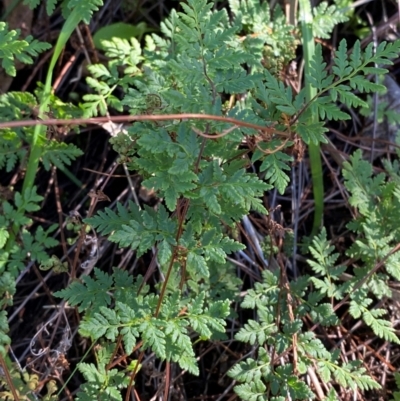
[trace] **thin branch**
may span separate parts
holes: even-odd
[[[109,122],[111,121],[115,123],[138,121],[152,121],[175,120],[193,119],[194,120],[208,120],[219,121],[232,124],[243,127],[256,129],[255,130],[264,132],[270,135],[278,135],[285,138],[290,137],[290,133],[277,130],[273,128],[254,124],[228,117],[204,114],[198,114],[185,113],[181,114],[157,115],[129,115],[89,118],[65,119],[24,120],[5,122],[0,123],[0,129],[30,126],[43,125],[47,126],[52,125],[58,126],[67,125],[74,125],[93,124],[97,125]]]

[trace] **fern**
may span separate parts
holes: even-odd
[[[23,40],[16,39],[20,36],[20,30],[13,30],[9,31],[6,22],[0,22],[0,59],[2,59],[2,66],[8,75],[14,76],[16,75],[15,58],[25,64],[33,64],[33,57],[37,56],[40,52],[50,49],[50,45],[46,43],[34,40],[32,36],[28,36]]]
[[[14,132],[10,130],[4,130],[0,138],[0,169],[6,168],[6,172],[11,172],[14,168],[19,160],[20,163],[25,157],[27,152],[22,145],[22,141],[18,135]]]
[[[88,276],[84,276],[83,283],[78,282],[74,282],[66,289],[56,292],[54,295],[58,297],[62,297],[68,301],[71,306],[78,306],[78,310],[81,312],[90,308],[94,312],[98,311],[100,307],[109,305],[111,301],[111,298],[108,292],[112,289],[113,283],[113,279],[95,267],[95,274],[96,280]]]
[[[281,328],[276,323],[274,309],[279,302],[277,280],[272,273],[264,272],[264,282],[255,286],[254,290],[250,290],[242,303],[242,307],[256,309],[259,321],[250,320],[236,335],[236,339],[259,347],[259,354],[257,359],[250,358],[231,369],[228,374],[241,383],[235,387],[235,392],[243,399],[260,399],[260,388],[265,394],[268,384],[271,395],[284,398],[287,393],[297,399],[306,399],[313,395],[309,388],[293,374],[293,367],[289,364],[277,367],[273,366],[263,346],[267,344],[274,347],[277,353],[282,353],[292,345],[291,336],[302,330],[302,320],[289,321],[288,305],[284,299],[280,301]],[[324,293],[341,299],[347,294],[351,294],[351,286],[344,284],[336,284],[345,270],[342,266],[334,266],[338,256],[332,253],[334,249],[327,240],[325,230],[314,240],[310,250],[316,261],[310,261],[313,270],[324,277],[324,281],[315,277],[304,277],[290,284],[292,296],[296,297],[297,303],[293,313],[300,316],[308,312],[313,319],[327,325],[339,324],[339,320],[335,316],[331,305],[322,303]],[[306,374],[308,366],[318,365],[318,373],[324,382],[335,381],[342,386],[359,387],[366,390],[379,388],[379,385],[368,376],[358,362],[343,364],[337,362],[338,353],[329,351],[320,340],[316,339],[314,333],[305,331],[298,335],[296,345],[299,371]],[[350,313],[357,318],[362,315],[365,322],[372,327],[375,334],[389,341],[398,342],[390,323],[379,318],[385,311],[367,308],[371,301],[364,296],[351,302]],[[318,293],[309,293],[307,300],[303,298],[306,287],[312,283],[317,285]],[[332,286],[325,289],[326,284]]]
[[[189,307],[187,314],[180,317],[171,315],[171,307],[177,311],[184,306],[179,299],[179,295],[176,293],[171,295],[175,302],[170,302],[167,298],[161,311],[161,315],[157,318],[151,316],[152,304],[154,299],[152,295],[141,297],[135,302],[141,304],[141,309],[135,309],[131,306],[120,302],[116,303],[115,310],[100,305],[99,311],[90,316],[81,324],[80,331],[83,335],[89,336],[95,340],[103,336],[111,341],[115,341],[118,334],[121,334],[126,352],[130,353],[139,336],[143,339],[143,346],[151,349],[159,358],[177,361],[183,369],[187,369],[194,374],[199,373],[188,330],[190,326],[201,335],[202,340],[210,338],[214,331],[224,332],[225,323],[223,319],[229,314],[229,302],[217,301],[211,308],[198,307],[194,315]]]
[[[137,220],[141,218],[139,210],[136,204],[129,200],[129,212],[122,204],[118,203],[117,204],[118,213],[106,207],[104,211],[99,211],[96,215],[92,217],[85,220],[85,222],[91,225],[98,230],[98,232],[104,235],[109,234],[118,229],[124,224],[128,224],[131,219]]]
[[[46,11],[48,15],[52,15],[59,0],[46,0]],[[36,9],[35,8],[40,5],[40,0],[26,0],[25,3],[26,4],[32,9]]]
[[[102,400],[122,401],[121,389],[127,387],[129,383],[129,377],[115,369],[106,369],[107,365],[111,357],[113,350],[112,343],[104,347],[99,347],[96,353],[97,357],[97,366],[91,363],[79,363],[78,368],[86,380],[77,395],[77,400],[82,401],[87,401],[95,399]]]
[[[148,208],[143,212],[142,212],[139,220],[130,220],[129,224],[123,225],[110,236],[110,240],[117,243],[122,247],[130,246],[133,249],[137,249],[139,255],[142,255],[146,251],[151,248],[152,244],[159,239],[164,238],[171,245],[175,245],[175,240],[173,236],[176,228],[176,223],[168,219],[166,211],[164,207],[161,207],[157,216],[153,209]]]
[[[342,299],[346,292],[350,289],[351,283],[349,282],[342,284],[337,283],[341,280],[341,276],[346,270],[346,266],[334,266],[340,254],[335,253],[333,254],[334,247],[330,245],[329,241],[327,241],[325,228],[323,229],[319,236],[313,239],[313,243],[310,249],[310,251],[315,260],[309,260],[308,262],[315,273],[319,275],[322,275],[323,279],[316,277],[312,277],[311,280],[320,293],[338,299]]]
[[[55,141],[54,140],[47,143],[43,150],[42,157],[42,161],[44,166],[46,170],[49,170],[51,165],[53,165],[61,169],[66,165],[71,165],[71,162],[84,153],[74,145]]]
[[[320,236],[313,240],[313,245],[310,249],[312,254],[317,261],[310,260],[309,262],[314,271],[325,276],[323,280],[313,276],[311,280],[319,291],[319,292],[338,299],[342,299],[345,295],[349,295],[352,299],[349,310],[350,314],[357,319],[361,317],[366,324],[371,327],[374,333],[379,337],[398,344],[399,340],[395,334],[390,322],[379,318],[387,312],[382,309],[371,309],[372,300],[367,297],[367,290],[365,289],[353,292],[352,288],[356,284],[357,280],[361,280],[365,275],[365,269],[359,269],[363,272],[356,272],[356,277],[342,284],[335,283],[343,278],[341,275],[346,271],[345,267],[337,266],[333,266],[338,256],[337,254],[332,254],[333,248],[326,239],[326,233],[324,230]],[[384,288],[379,293],[379,277],[372,276],[367,286],[378,296],[383,296],[388,294],[389,290],[383,281]],[[368,250],[372,248],[362,247],[361,241],[357,241],[353,246],[350,250],[361,247]],[[386,252],[388,252],[387,240],[383,239],[385,246]],[[367,261],[365,254],[361,257]],[[375,259],[371,261],[375,264]],[[360,242],[359,246],[357,242]]]
[[[314,36],[318,38],[328,39],[330,38],[330,34],[335,26],[348,20],[348,16],[340,9],[338,9],[337,5],[338,1],[335,1],[336,4],[328,6],[328,2],[324,1],[314,8],[313,11],[314,16],[313,21],[313,28]]]
[[[361,154],[358,150],[351,158],[351,163],[345,163],[344,173],[345,183],[351,195],[349,199],[350,203],[359,210],[360,216],[354,221],[349,223],[348,227],[359,235],[358,240],[348,249],[348,254],[361,259],[367,270],[372,269],[376,263],[387,256],[400,237],[398,227],[394,222],[398,216],[399,196],[399,183],[396,179],[388,181],[383,173],[374,176],[371,165],[361,159]],[[383,280],[375,273],[368,282],[370,288],[376,296],[381,297],[391,292]],[[388,258],[384,270],[396,280],[399,275],[397,265],[399,257],[397,252]],[[365,272],[363,268],[356,274],[361,277]]]

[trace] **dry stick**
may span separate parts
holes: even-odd
[[[319,399],[322,400],[325,398],[325,394],[323,390],[316,374],[315,371],[314,367],[309,366],[307,370],[307,372],[309,376],[311,381],[314,385],[314,387]]]
[[[64,315],[64,319],[66,322],[65,307],[65,301],[63,301],[59,308],[59,310],[57,318],[54,323],[54,328],[51,335],[48,344],[49,353],[46,353],[46,357],[49,357],[52,349],[51,347],[53,343],[59,326],[60,326],[61,319]],[[41,373],[45,363],[45,358],[43,358],[40,364],[40,371]],[[44,327],[48,325],[49,323],[53,321],[52,317],[51,319],[47,321]],[[48,359],[49,363],[50,369],[52,368],[52,364],[50,359]],[[44,288],[46,292],[47,286],[44,282],[43,284],[43,288]],[[35,267],[36,266],[33,266],[36,274],[38,274],[39,273]],[[49,375],[49,371],[48,370],[47,375]],[[49,299],[52,301],[52,298]]]
[[[289,317],[291,324],[295,320],[292,305],[294,302],[290,292],[289,282],[287,276],[285,267],[282,258],[281,253],[281,249],[277,257],[277,261],[280,268],[280,293],[286,290],[286,298],[287,306]],[[293,370],[294,374],[297,374],[298,357],[297,348],[297,333],[292,334],[293,359]],[[283,244],[279,244],[280,248]]]
[[[131,375],[130,376],[129,385],[128,383],[127,391],[125,397],[125,401],[129,401],[130,397],[129,395],[132,389],[133,383],[134,380],[138,371],[139,366],[144,357],[144,351],[142,351],[139,355],[134,369]]]
[[[57,172],[56,168],[53,168],[54,178],[54,187],[56,202],[57,211],[59,220],[60,232],[61,242],[64,254],[64,256],[68,263],[68,265],[71,265],[71,262],[68,256],[68,253],[67,244],[64,231],[63,218],[63,214],[62,207],[60,199],[60,195],[57,176]]]
[[[20,127],[26,126],[47,125],[71,125],[94,124],[96,125],[106,123],[111,121],[119,123],[137,121],[151,121],[174,120],[192,119],[197,120],[208,120],[219,121],[232,124],[243,127],[250,128],[266,133],[268,135],[278,135],[285,138],[290,137],[290,133],[279,131],[274,128],[262,126],[238,120],[234,118],[204,114],[199,114],[184,113],[180,114],[158,115],[130,115],[103,117],[89,118],[65,119],[54,119],[32,120],[24,120],[5,122],[0,123],[0,129]],[[211,138],[215,138],[217,135],[211,135]],[[202,134],[202,136],[209,135],[207,134]]]
[[[168,360],[166,363],[166,373],[165,380],[164,395],[164,399],[167,401],[168,401],[168,397],[170,384],[171,376],[171,364]]]
[[[335,181],[335,182],[344,202],[350,211],[351,214],[354,220],[356,218],[355,214],[348,201],[348,196],[346,196],[345,190],[341,184],[338,177],[338,173],[336,173],[334,169],[331,165],[330,162],[323,152],[321,152],[322,157],[331,173],[332,180]],[[326,203],[326,198],[325,201]]]
[[[385,386],[386,381],[387,377],[387,368],[385,367],[383,371],[382,379],[381,380],[381,385],[383,389]],[[390,360],[390,345],[389,343],[386,352],[386,361]]]
[[[121,363],[126,361],[127,358],[141,348],[143,344],[143,341],[139,341],[134,347],[132,351],[129,355],[125,353],[116,359],[112,361],[112,359],[116,357],[116,354],[115,351],[110,359],[110,363],[107,365],[106,369],[109,370]],[[123,336],[119,336],[117,340],[118,341],[120,341],[119,338],[121,337],[121,341],[122,341],[122,337]]]
[[[399,17],[400,17],[398,13],[394,13],[388,20],[376,27],[375,28],[375,35],[380,36],[378,35],[383,35],[388,28],[392,25],[395,25],[399,23]],[[371,33],[370,35],[364,38],[361,42],[361,46],[364,47],[368,44],[373,40],[373,34]]]
[[[125,178],[128,176],[125,174],[110,174],[102,172],[101,172],[91,169],[83,167],[82,170],[83,170],[95,173],[96,174],[101,175],[112,178]],[[129,176],[134,178],[137,177],[137,174],[133,174],[135,175],[131,175]]]
[[[45,191],[42,202],[40,206],[40,207],[42,210],[44,206],[50,193],[52,187],[54,183],[55,167],[53,167],[51,173],[51,175],[48,181],[46,190]]]
[[[244,227],[240,224],[237,224],[237,227],[242,235],[244,236],[247,241],[248,244],[246,249],[250,249],[251,248],[254,252],[254,254],[259,261],[261,262],[262,266],[258,263],[255,263],[256,268],[258,269],[256,272],[260,274],[262,272],[263,268],[268,268],[265,263],[265,260],[263,259],[263,255],[259,253],[256,245],[255,242],[257,238],[246,231]],[[259,275],[257,275],[255,279],[259,281]]]
[[[2,367],[3,373],[5,377],[6,381],[15,401],[19,401],[19,397],[15,388],[11,377],[9,372],[5,361],[0,352],[0,366]]]
[[[90,50],[92,52],[93,58],[94,63],[96,64],[100,63],[97,50],[94,44],[92,35],[88,25],[84,23],[83,27],[85,31],[85,37],[89,43],[90,47],[89,51]],[[77,28],[80,31],[79,25]]]
[[[137,401],[141,401],[139,395],[134,387],[133,391],[134,391],[135,398],[136,396]]]
[[[71,268],[70,281],[74,280],[76,277],[77,268],[79,257],[80,252],[82,248],[85,239],[86,233],[86,224],[82,223],[82,227],[81,228],[79,237],[73,261]],[[89,209],[87,216],[87,217],[91,217],[97,203],[97,198],[92,196]]]
[[[79,26],[80,25],[76,26],[75,31],[78,37],[81,50],[82,50],[85,56],[86,62],[87,60],[88,65],[92,65],[93,64],[88,52],[86,45],[79,27]],[[99,63],[97,56],[94,59],[94,63]],[[87,30],[86,35],[89,35],[90,37],[90,30]]]
[[[236,380],[233,380],[230,384],[224,391],[215,401],[220,401],[225,398],[232,389],[236,384]],[[234,394],[234,397],[236,397],[236,394]],[[231,398],[229,399],[232,399],[232,395]]]
[[[157,266],[157,261],[156,259],[158,251],[157,247],[153,253],[153,254],[152,258],[144,276],[142,282],[139,287],[137,294],[137,296],[139,296],[143,288],[146,284],[155,270]]]
[[[63,79],[67,73],[72,67],[80,53],[79,50],[77,53],[72,55],[62,69],[60,73],[56,79],[51,90],[56,91],[57,89],[60,85]]]
[[[363,343],[356,347],[355,346],[355,350],[359,350],[360,346],[364,346],[367,350],[373,354],[375,358],[379,359],[385,366],[385,367],[390,369],[392,372],[396,372],[397,368],[394,367],[392,363],[386,359],[380,354],[380,350],[376,350],[372,347],[366,342],[361,340],[359,336],[354,335],[351,337],[360,342],[362,342]],[[346,328],[342,327],[342,331],[343,329],[345,333],[348,336],[349,332]],[[390,343],[386,342],[385,342],[381,348],[386,345],[390,345]]]
[[[337,138],[344,142],[358,147],[362,149],[368,150],[372,149],[370,147],[364,146],[359,143],[360,141],[367,142],[373,142],[391,146],[394,148],[400,149],[400,145],[392,142],[388,140],[379,138],[373,138],[367,137],[360,135],[349,137],[345,135],[339,131],[334,129],[335,128],[330,128],[330,131],[334,133]],[[339,153],[341,158],[343,159],[340,165],[345,161],[349,159],[348,155],[336,149],[335,149],[337,153]],[[329,146],[331,149],[331,144],[325,144],[325,146]]]

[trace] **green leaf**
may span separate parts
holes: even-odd
[[[53,140],[47,142],[43,148],[42,157],[42,161],[44,166],[46,170],[50,170],[51,164],[61,169],[66,165],[71,165],[71,162],[84,153],[73,144],[67,144]]]
[[[395,329],[392,326],[391,322],[386,320],[381,319],[377,319],[376,316],[377,310],[364,310],[363,319],[367,325],[369,325],[377,336],[393,343],[400,343],[399,339],[395,333]],[[384,314],[387,311],[382,310]]]
[[[321,120],[325,120],[326,118],[332,120],[346,120],[351,118],[347,113],[341,111],[339,107],[331,102],[330,96],[322,96],[315,100],[313,104],[316,108]]]
[[[45,43],[33,40],[32,36],[28,36],[23,40],[19,40],[16,38],[20,36],[20,30],[14,30],[8,31],[8,25],[4,22],[0,22],[0,59],[2,59],[2,66],[8,75],[14,76],[16,75],[15,58],[26,64],[32,64],[34,61],[31,56],[36,56],[40,53],[51,48],[50,44]]]
[[[291,178],[284,172],[291,169],[288,163],[292,161],[292,157],[282,152],[278,151],[265,157],[260,167],[260,171],[266,171],[265,178],[269,183],[277,188],[279,193],[283,194]]]
[[[349,87],[344,85],[338,85],[338,86],[331,90],[331,96],[335,97],[339,94],[339,100],[343,103],[350,108],[355,107],[367,107],[367,103],[351,92]]]
[[[41,207],[37,204],[43,200],[43,197],[37,194],[36,189],[36,185],[31,188],[26,190],[23,196],[18,192],[15,193],[15,204],[19,210],[23,210],[29,212],[37,211]]]
[[[372,82],[362,76],[356,76],[351,78],[349,82],[351,87],[365,93],[373,92],[383,93],[386,89],[387,88],[383,85]]]
[[[327,64],[323,61],[322,54],[322,49],[320,44],[318,44],[315,49],[315,52],[310,64],[310,72],[307,78],[312,86],[313,85],[316,89],[321,90],[326,88],[332,83],[333,79],[333,75],[329,75],[325,69]]]
[[[352,61],[351,66],[348,60],[347,53],[347,44],[346,40],[342,40],[339,45],[338,49],[335,53],[334,62],[335,64],[332,68],[333,72],[340,78],[346,77],[354,70],[356,70],[361,63],[361,61],[358,61],[360,56],[357,52],[357,45],[355,45],[351,58]]]
[[[306,144],[312,144],[327,143],[327,140],[325,136],[325,132],[328,132],[328,129],[324,127],[324,122],[320,121],[312,123],[300,123],[296,125],[296,130]]]
[[[188,273],[198,275],[205,278],[209,277],[209,270],[206,261],[204,257],[195,253],[195,252],[190,251],[187,256],[186,267],[188,271]]]
[[[361,45],[359,40],[357,40],[354,45],[350,56],[350,64],[353,69],[356,70],[362,65],[362,62]],[[342,40],[341,44],[344,48],[344,53],[346,50],[346,44],[344,40]],[[343,46],[342,44],[343,41]]]
[[[70,0],[68,3],[68,7],[69,9],[74,11],[86,24],[89,24],[91,18],[93,14],[93,12],[98,11],[99,8],[103,5],[103,1],[101,0],[91,0],[86,2],[82,2],[79,0]]]
[[[0,249],[2,249],[6,243],[8,238],[9,238],[9,233],[6,228],[7,227],[0,227]]]
[[[166,351],[165,346],[166,342],[165,339],[165,335],[159,327],[163,327],[163,322],[157,319],[153,318],[149,320],[142,323],[139,327],[140,332],[142,333],[143,341],[143,348],[145,349],[148,347],[152,349],[159,358],[164,359],[166,358]]]
[[[349,18],[347,14],[344,9],[338,9],[337,4],[328,5],[328,2],[324,1],[317,6],[313,8],[313,12],[314,16],[312,20],[312,27],[314,36],[317,38],[329,39],[334,28],[336,26],[340,23],[346,22]]]
[[[249,343],[253,346],[256,342],[261,345],[265,343],[271,336],[275,334],[277,329],[275,324],[273,323],[271,318],[270,322],[261,324],[253,320],[249,320],[239,331],[236,335],[235,338],[240,341]]]
[[[158,247],[158,255],[160,264],[163,265],[167,263],[170,259],[172,255],[171,247],[166,240],[162,240]]]
[[[99,210],[96,215],[90,218],[85,219],[84,222],[90,225],[99,230],[102,235],[106,235],[111,233],[119,228],[124,224],[129,224],[130,219],[133,219],[141,221],[141,215],[137,206],[130,199],[129,204],[129,210],[125,208],[119,201],[116,205],[117,207],[117,212],[115,212],[109,208],[105,208],[104,211]]]
[[[96,268],[94,269],[95,275],[95,280],[89,276],[83,276],[83,283],[75,281],[71,283],[69,287],[63,290],[54,293],[55,296],[63,298],[69,302],[71,306],[78,306],[79,313],[89,309],[94,312],[98,311],[101,307],[110,305],[111,301],[111,297],[108,293],[112,287],[113,283],[112,277]]]
[[[269,90],[270,100],[275,104],[277,109],[289,116],[293,116],[297,111],[293,104],[293,96],[291,87],[285,88],[283,83],[279,81],[266,70],[265,71],[266,84]]]
[[[110,41],[114,38],[116,38],[128,40],[133,37],[140,38],[146,33],[150,31],[145,22],[140,22],[139,24],[135,25],[122,22],[119,22],[111,24],[102,27],[95,32],[93,36],[93,42],[95,46],[98,50],[105,50],[105,47],[103,45],[103,41]]]
[[[255,380],[250,383],[240,384],[242,385],[235,386],[234,390],[237,395],[243,400],[254,401],[268,401],[269,397],[266,392],[266,388],[261,380]]]

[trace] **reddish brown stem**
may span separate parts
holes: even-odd
[[[5,122],[0,123],[0,129],[26,126],[45,125],[53,125],[57,126],[64,125],[72,125],[93,124],[97,125],[109,122],[120,123],[134,121],[157,121],[190,119],[197,120],[208,120],[219,121],[232,124],[243,127],[252,128],[258,131],[261,131],[269,135],[278,135],[286,138],[290,136],[291,133],[279,131],[274,128],[258,125],[227,117],[203,114],[196,114],[184,113],[182,114],[156,115],[128,115],[90,118],[62,119],[25,120]]]

